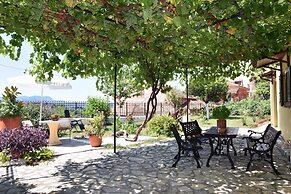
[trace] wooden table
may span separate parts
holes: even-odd
[[[209,167],[209,163],[213,155],[226,155],[228,158],[231,164],[231,168],[234,169],[235,169],[233,160],[232,159],[230,155],[230,146],[231,148],[232,146],[235,157],[237,155],[236,151],[233,145],[233,138],[236,138],[238,133],[238,128],[234,127],[227,127],[226,132],[224,133],[218,133],[217,128],[218,127],[210,127],[203,135],[204,137],[208,137],[209,139],[209,143],[211,148],[211,152],[206,164],[207,167]],[[224,147],[225,145],[226,147],[226,154],[223,153]],[[215,142],[216,144],[215,149],[214,146]]]

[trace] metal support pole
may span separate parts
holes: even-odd
[[[39,122],[42,120],[42,116],[43,102],[43,89],[44,85],[42,82],[41,89],[41,96],[40,109]]]
[[[188,95],[189,97],[188,88],[188,67],[186,67],[186,93],[187,107],[187,123],[189,120],[189,112],[188,114],[189,106],[189,101],[188,97],[189,99]]]
[[[117,67],[115,64],[114,71],[114,151],[115,155],[117,153],[116,150],[116,108],[117,102],[116,104],[117,92]]]

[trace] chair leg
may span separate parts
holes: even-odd
[[[174,159],[177,159],[178,155],[179,155],[180,151],[175,155]]]
[[[197,150],[194,155],[194,159],[195,159],[197,164],[197,168],[201,168],[201,166],[199,160],[200,158],[199,153]],[[197,156],[197,154],[198,154],[198,155]]]
[[[270,162],[271,166],[276,174],[276,175],[280,175],[279,171],[277,170],[273,162],[273,155],[271,152],[270,156],[271,160]]]
[[[255,154],[251,153],[250,154],[250,159],[247,166],[246,171],[249,171],[249,168],[251,163],[253,159],[253,155]]]
[[[245,148],[243,149],[244,153],[244,156],[247,156],[247,148]]]
[[[174,157],[176,157],[176,161],[175,162],[172,166],[172,167],[176,167],[177,164],[180,159],[181,155],[180,151],[181,152],[180,150],[179,153]]]

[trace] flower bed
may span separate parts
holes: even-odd
[[[256,123],[255,124],[256,128],[257,127],[262,124],[266,122],[270,121],[270,118],[265,118],[267,119],[264,119]]]
[[[0,131],[0,151],[2,158],[2,162],[23,158],[25,159],[26,155],[32,156],[30,155],[35,155],[33,158],[29,157],[29,161],[25,162],[32,163],[38,160],[44,159],[38,155],[43,155],[43,152],[47,153],[46,155],[53,155],[47,151],[49,150],[43,148],[47,147],[48,143],[47,139],[48,137],[47,133],[37,128],[25,127],[21,127],[13,130],[9,129],[5,129],[2,131]],[[38,153],[37,155],[31,153]],[[47,158],[46,156],[43,158]]]

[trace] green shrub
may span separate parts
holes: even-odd
[[[40,105],[31,103],[25,103],[24,105],[22,117],[22,120],[29,120],[34,124],[32,125],[37,125],[38,123],[39,118],[40,114]],[[43,114],[45,114],[44,111]]]
[[[135,134],[136,130],[138,126],[134,121],[135,120],[129,119],[124,120],[126,121],[122,121],[120,117],[117,117],[116,121],[116,125],[117,131],[125,131],[130,134]],[[114,126],[113,125],[108,128],[108,129],[112,131]]]
[[[8,156],[6,152],[8,151],[2,150],[4,151],[0,152],[0,163],[3,164],[9,161],[10,161],[10,156]]]
[[[86,106],[84,108],[84,112],[83,112],[85,116],[89,117],[93,117],[101,113],[102,112],[106,119],[110,114],[110,106],[108,101],[102,98],[94,97],[88,97],[88,100]]]
[[[51,159],[53,157],[54,153],[53,151],[47,148],[42,148],[42,149],[31,152],[27,152],[24,156],[24,159],[26,163],[27,164],[31,165],[32,164],[39,161],[45,161]]]
[[[133,123],[131,123],[125,122],[122,127],[122,131],[123,130],[130,134],[135,134],[137,127],[137,125]]]
[[[231,115],[236,116],[240,115],[241,116],[247,116],[258,117],[262,118],[267,116],[270,115],[270,101],[268,100],[264,100],[253,97],[250,97],[250,98],[242,100],[238,102],[232,102],[227,105],[227,106],[231,111]]]
[[[147,124],[146,130],[149,135],[158,137],[160,136],[164,136],[171,137],[173,136],[171,131],[170,130],[171,123],[178,126],[178,121],[171,116],[167,115],[162,115],[160,116],[154,116]]]

